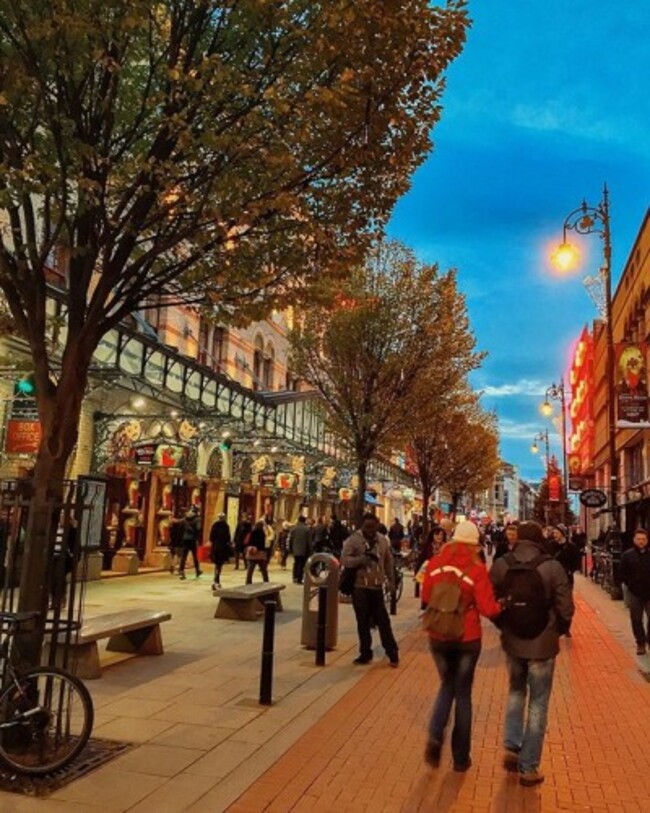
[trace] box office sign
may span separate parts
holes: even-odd
[[[33,454],[37,452],[41,441],[42,430],[40,421],[35,421],[15,419],[9,419],[7,422],[5,438],[5,452],[11,454]]]

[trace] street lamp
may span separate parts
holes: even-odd
[[[615,358],[612,317],[611,266],[611,241],[608,187],[604,184],[602,200],[595,206],[589,206],[585,201],[565,218],[563,226],[563,240],[553,256],[554,264],[561,270],[569,270],[575,263],[578,254],[567,240],[567,231],[574,231],[579,234],[600,234],[603,246],[603,263],[597,278],[587,277],[584,282],[593,298],[606,325],[606,377],[608,406],[608,460],[610,472],[610,510],[612,517],[612,531],[618,544],[618,511],[617,496],[618,464],[616,452],[615,418]]]
[[[566,524],[566,507],[568,490],[567,469],[566,430],[566,406],[564,382],[562,377],[558,386],[553,382],[551,386],[547,388],[544,402],[540,405],[540,410],[545,417],[550,417],[553,413],[553,407],[549,400],[559,400],[561,409],[562,456],[562,460],[564,487],[564,494],[562,502],[561,514],[563,524]]]
[[[543,441],[545,444],[545,460],[546,474],[547,490],[549,485],[549,466],[550,462],[549,439],[548,429],[545,429],[534,437],[531,447],[531,452],[536,455],[539,451],[539,447],[536,441]],[[544,509],[545,515],[545,522],[547,526],[549,523],[549,501],[548,494]]]

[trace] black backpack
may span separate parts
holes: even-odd
[[[541,553],[529,561],[520,561],[511,553],[505,556],[504,560],[508,565],[501,590],[504,601],[504,611],[500,619],[500,625],[518,637],[524,639],[534,639],[548,627],[550,606],[546,593],[544,583],[537,569],[541,563],[550,559],[547,554]]]

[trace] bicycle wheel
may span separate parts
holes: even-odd
[[[403,593],[404,580],[403,575],[400,571],[396,576],[396,602],[400,602],[399,601]]]
[[[0,760],[19,773],[33,775],[50,773],[63,767],[74,759],[86,745],[92,730],[94,715],[92,699],[85,685],[76,677],[57,667],[37,667],[18,677],[0,696]]]

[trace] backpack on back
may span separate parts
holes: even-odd
[[[452,581],[441,580],[433,585],[427,606],[422,616],[423,628],[448,641],[454,641],[462,639],[464,631],[464,617],[467,606],[463,599],[461,585],[462,580],[466,577],[467,571]],[[449,566],[442,566],[433,572],[452,572],[456,569]]]
[[[518,637],[524,639],[534,639],[544,631],[548,625],[550,608],[542,578],[537,569],[541,563],[550,559],[547,554],[541,553],[529,561],[518,561],[511,552],[504,557],[508,567],[501,590],[504,601],[504,611],[501,617],[499,626],[504,627]]]

